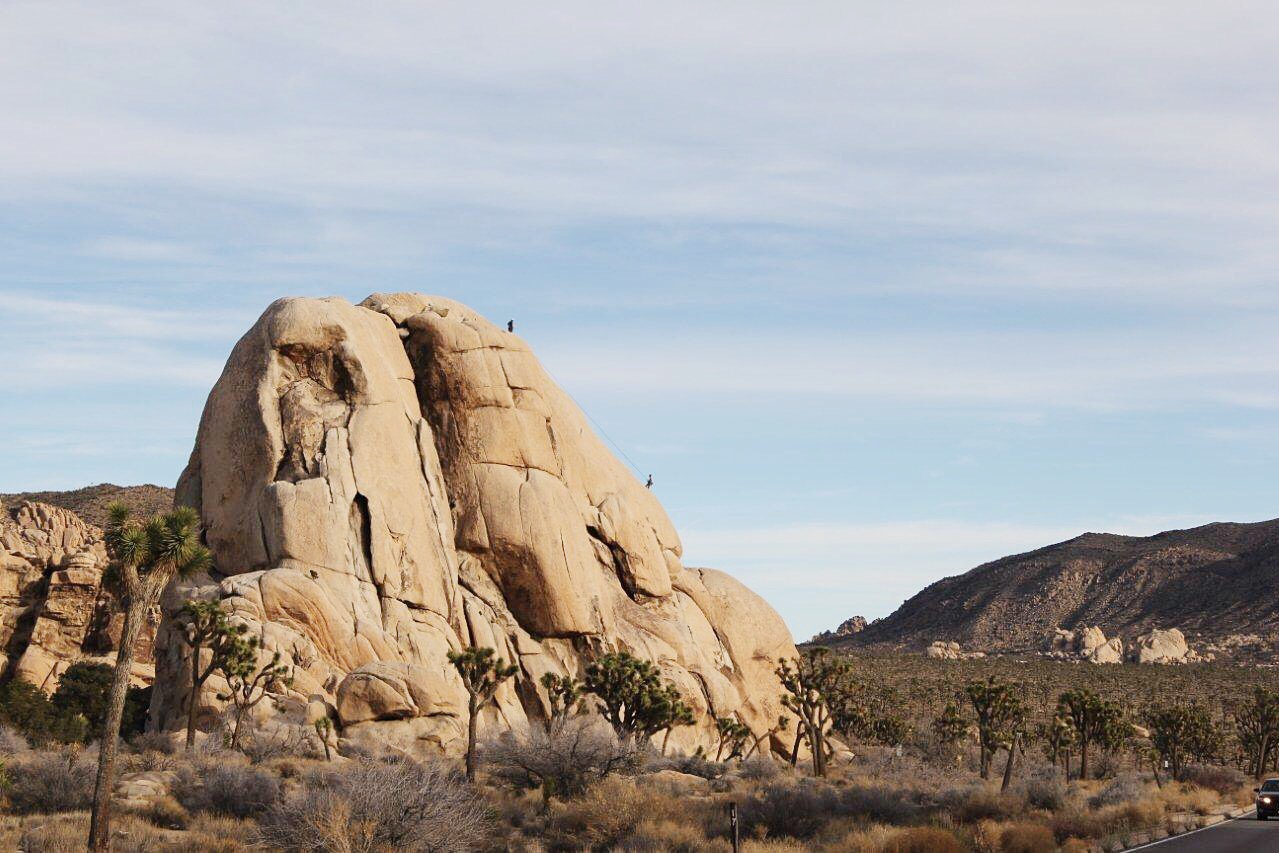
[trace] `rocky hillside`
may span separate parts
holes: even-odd
[[[896,612],[856,633],[835,639],[842,646],[886,646],[923,649],[935,641],[958,642],[966,651],[1007,652],[1048,649],[1057,628],[1100,626],[1108,637],[1122,637],[1126,644],[1156,628],[1179,628],[1194,645],[1213,647],[1243,644],[1270,647],[1279,636],[1279,520],[1248,524],[1220,523],[1143,537],[1091,533],[1028,553],[1007,557],[932,584],[903,604]]]
[[[587,663],[610,650],[625,650],[656,663],[697,713],[697,724],[674,730],[671,746],[715,748],[714,717],[734,716],[763,736],[782,713],[775,667],[796,652],[784,623],[764,601],[722,571],[684,567],[679,537],[657,498],[596,438],[583,413],[548,376],[523,340],[452,300],[415,294],[374,295],[357,307],[341,299],[278,300],[237,344],[205,407],[192,459],[177,487],[178,501],[200,510],[217,573],[169,591],[169,608],[189,596],[222,601],[294,673],[286,691],[260,707],[298,721],[317,710],[332,717],[344,741],[358,747],[457,751],[465,740],[467,692],[446,654],[467,646],[489,647],[520,669],[481,717],[483,731],[517,729],[549,714],[544,674],[580,675]],[[157,638],[153,723],[175,729],[185,723],[187,651],[167,622]],[[200,697],[200,715],[211,722],[222,703],[213,680]],[[786,750],[782,734],[772,746]]]
[[[102,531],[62,506],[24,500],[7,503],[0,511],[0,680],[18,677],[51,692],[69,665],[82,661],[112,662],[122,627],[122,614],[112,591],[103,585],[103,572],[107,563]],[[152,680],[151,649],[160,611],[156,610],[142,632],[138,661],[133,672],[135,683],[144,684]]]
[[[69,491],[52,491],[0,494],[0,505],[15,507],[26,501],[41,503],[69,510],[88,524],[103,527],[107,520],[107,508],[110,503],[120,501],[131,507],[139,517],[148,517],[172,509],[174,489],[154,485],[120,486],[109,484],[100,484]]]

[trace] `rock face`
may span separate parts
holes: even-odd
[[[82,661],[112,662],[123,620],[113,595],[102,587],[102,573],[107,561],[100,528],[85,523],[70,510],[25,500],[12,509],[0,513],[0,657],[5,675],[13,675],[52,693],[60,677],[71,664]],[[156,612],[142,635],[134,678],[136,685],[152,681],[151,646],[160,615]]]
[[[357,307],[339,299],[288,299],[275,302],[235,348],[208,400],[190,462],[178,485],[177,501],[200,510],[218,574],[170,589],[165,600],[170,613],[187,596],[221,599],[296,671],[284,708],[328,703],[348,744],[455,752],[464,738],[466,693],[445,655],[468,645],[492,647],[521,672],[501,688],[481,727],[519,727],[549,711],[538,681],[547,672],[579,674],[587,662],[608,650],[624,649],[657,662],[700,714],[700,726],[675,730],[671,744],[711,743],[711,716],[736,715],[759,732],[770,728],[781,711],[775,665],[796,652],[785,625],[766,603],[724,573],[682,566],[680,539],[659,503],[603,446],[570,398],[555,386],[523,341],[452,300],[413,294],[374,295]],[[170,729],[184,722],[184,648],[168,625],[159,637],[153,719]],[[212,680],[199,700],[206,717],[218,709]]]

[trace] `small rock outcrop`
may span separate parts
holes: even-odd
[[[1137,638],[1132,654],[1135,661],[1142,664],[1172,664],[1193,663],[1213,660],[1214,655],[1210,653],[1200,654],[1191,649],[1182,631],[1176,628],[1166,629],[1155,628]]]
[[[408,751],[458,751],[466,735],[466,693],[446,654],[467,646],[486,646],[520,667],[481,719],[481,729],[519,728],[550,711],[539,679],[546,673],[580,675],[588,662],[609,650],[625,650],[655,662],[699,713],[699,725],[675,730],[672,746],[714,745],[713,716],[735,716],[759,732],[768,731],[781,711],[777,661],[797,654],[785,624],[765,602],[725,573],[683,566],[681,540],[659,502],[601,443],[576,405],[548,376],[523,340],[452,300],[415,294],[374,295],[357,306],[340,299],[286,299],[275,302],[236,346],[207,403],[189,464],[178,485],[177,502],[200,510],[217,573],[170,589],[164,603],[170,614],[188,596],[220,600],[295,672],[289,691],[259,708],[331,707],[345,744]],[[153,721],[175,729],[185,720],[187,651],[168,624],[158,640]],[[218,711],[217,686],[212,680],[199,700],[205,718]]]
[[[930,658],[944,660],[980,659],[986,656],[984,652],[978,651],[964,651],[958,642],[952,641],[933,641],[925,651],[926,656]]]
[[[1123,641],[1118,637],[1107,639],[1101,628],[1097,626],[1086,626],[1074,630],[1057,628],[1050,639],[1048,656],[1061,660],[1079,660],[1099,664],[1113,664],[1122,663],[1124,654]]]
[[[21,678],[51,693],[68,666],[81,661],[112,662],[123,620],[114,596],[101,585],[106,556],[101,529],[86,523],[69,510],[38,502],[24,501],[13,508],[0,511],[0,661],[5,675]],[[158,610],[143,633],[133,680],[138,685],[152,681],[151,648],[159,618]]]
[[[824,631],[811,638],[810,643],[832,642],[854,636],[864,630],[869,624],[863,616],[857,615],[843,621],[834,631]]]

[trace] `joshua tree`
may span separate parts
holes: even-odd
[[[259,668],[258,661],[260,642],[256,636],[244,636],[236,633],[229,641],[225,656],[219,667],[228,684],[228,692],[218,697],[225,701],[231,701],[235,709],[230,745],[231,749],[238,749],[242,723],[246,715],[267,696],[268,691],[292,684],[292,676],[289,668],[280,663],[281,655],[279,651],[274,652],[269,662]]]
[[[247,625],[231,623],[228,618],[229,614],[216,602],[188,600],[181,607],[178,617],[182,638],[190,650],[191,659],[190,684],[186,738],[186,751],[192,750],[195,742],[195,722],[200,690],[211,675],[226,664],[235,647],[235,640],[247,631]],[[211,653],[207,664],[201,669],[201,651],[207,647]]]
[[[980,774],[983,779],[989,779],[991,763],[996,751],[1002,747],[1009,748],[1009,769],[1016,749],[1014,743],[1024,726],[1025,710],[1019,698],[1017,686],[990,676],[984,681],[970,682],[964,690],[975,712],[980,752]]]
[[[778,717],[776,724],[760,734],[754,737],[752,744],[745,754],[745,758],[748,759],[757,752],[763,742],[782,731],[787,729],[789,725],[789,718],[784,715]]]
[[[727,760],[731,761],[734,758],[741,757],[747,741],[751,738],[752,732],[749,727],[735,718],[727,717],[720,717],[715,719],[716,728],[719,737],[715,761],[720,761],[724,756],[724,751],[728,749]]]
[[[847,663],[831,655],[830,650],[824,646],[805,649],[795,661],[782,660],[776,672],[786,692],[781,698],[783,705],[798,716],[797,741],[792,756],[792,765],[798,756],[798,737],[802,735],[808,742],[812,755],[814,776],[825,776],[828,745],[826,738],[832,717],[828,701],[839,692],[846,680],[849,668]]]
[[[1197,702],[1149,705],[1143,712],[1143,720],[1149,729],[1151,743],[1157,758],[1167,762],[1173,781],[1181,781],[1184,761],[1187,756],[1200,757],[1214,753],[1220,741],[1219,732],[1207,709]]]
[[[676,692],[672,707],[669,723],[666,727],[661,746],[661,753],[665,756],[669,737],[675,727],[692,725],[697,721],[692,708],[678,697]]]
[[[939,742],[952,750],[955,758],[959,758],[958,746],[968,735],[969,724],[955,702],[949,702],[943,710],[942,714],[933,720],[932,726],[935,736]]]
[[[1106,701],[1087,689],[1075,689],[1061,694],[1057,714],[1070,721],[1080,753],[1080,763],[1079,778],[1086,779],[1088,775],[1088,751],[1090,744],[1100,742],[1104,745],[1108,742],[1113,742],[1118,738],[1123,716],[1122,710],[1116,705]]]
[[[1254,688],[1246,701],[1235,710],[1234,715],[1237,739],[1241,748],[1248,759],[1250,771],[1258,780],[1264,775],[1271,762],[1271,757],[1279,741],[1279,692],[1259,686]]]
[[[672,683],[662,681],[658,668],[651,662],[637,658],[624,651],[606,654],[586,668],[584,689],[599,699],[601,713],[620,738],[639,744],[645,743],[658,733],[693,721],[692,712]]]
[[[468,736],[465,763],[467,781],[474,779],[475,757],[477,738],[477,721],[481,710],[493,700],[499,685],[520,670],[517,665],[509,665],[496,657],[493,649],[485,647],[469,647],[461,652],[449,652],[448,657],[459,673],[469,696],[468,705]]]
[[[562,720],[570,716],[583,713],[585,709],[585,702],[582,682],[571,676],[560,676],[547,671],[539,681],[547,692],[551,707],[551,722]]]
[[[109,505],[109,517],[105,540],[112,561],[111,574],[118,582],[125,605],[125,616],[99,749],[99,761],[91,819],[89,846],[92,851],[108,851],[110,847],[110,811],[121,722],[138,637],[151,607],[157,603],[163,590],[174,577],[185,576],[206,570],[211,564],[211,554],[199,543],[199,516],[194,510],[185,506],[141,524],[133,519],[129,509],[119,502]]]
[[[1040,725],[1039,732],[1044,745],[1045,756],[1049,758],[1054,768],[1062,761],[1067,777],[1069,773],[1069,752],[1075,741],[1075,731],[1071,720],[1059,711],[1053,715],[1051,720]]]
[[[331,750],[329,741],[333,728],[332,720],[327,716],[323,716],[315,720],[313,724],[315,730],[324,750],[326,761],[331,761]]]

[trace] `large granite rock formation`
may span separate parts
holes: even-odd
[[[62,673],[72,664],[83,661],[113,662],[123,618],[115,598],[101,583],[106,560],[101,529],[86,523],[68,509],[31,501],[23,501],[11,509],[0,509],[0,672],[33,683],[49,693],[55,690]],[[151,646],[159,619],[158,611],[144,628],[132,682],[144,685],[152,680]]]
[[[736,715],[758,732],[768,730],[781,712],[776,662],[796,653],[786,626],[764,601],[721,571],[683,567],[680,539],[660,504],[598,440],[580,410],[551,380],[523,341],[449,299],[411,294],[375,295],[357,307],[341,299],[286,299],[275,302],[235,348],[205,407],[194,452],[178,487],[177,501],[200,510],[219,574],[177,586],[165,596],[169,612],[190,595],[220,599],[296,672],[281,708],[329,703],[347,745],[456,751],[465,737],[465,692],[445,655],[466,645],[489,646],[521,668],[481,725],[519,727],[549,711],[538,681],[546,672],[580,674],[589,659],[620,648],[657,662],[699,713],[699,726],[675,731],[671,744],[711,743],[713,716]],[[159,637],[153,719],[171,729],[183,724],[186,652],[168,625]],[[206,720],[217,710],[216,686],[212,681],[199,700]]]

